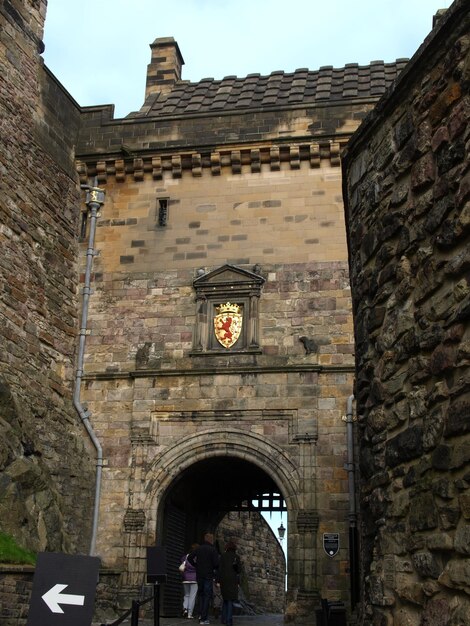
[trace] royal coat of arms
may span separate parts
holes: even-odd
[[[227,349],[233,346],[239,338],[241,332],[243,319],[239,305],[228,302],[217,307],[216,308],[217,314],[214,318],[214,328],[216,337],[219,343]]]

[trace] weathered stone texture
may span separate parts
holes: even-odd
[[[361,509],[366,592],[362,618],[364,624],[467,624],[469,584],[467,544],[469,475],[468,470],[468,380],[470,375],[468,353],[468,248],[469,162],[468,155],[470,104],[470,16],[467,2],[457,0],[442,19],[397,82],[394,90],[384,98],[351,141],[344,158],[351,278],[355,317],[358,416],[361,435]],[[397,559],[407,559],[408,569],[405,577],[396,570]],[[393,559],[395,568],[386,566]]]
[[[254,608],[257,612],[268,613],[283,613],[284,609],[286,561],[281,546],[270,528],[262,517],[257,513],[243,513],[233,512],[226,515],[217,528],[217,538],[223,551],[225,543],[229,540],[235,541],[238,553],[243,563],[243,570],[240,584],[244,597]]]
[[[0,39],[1,77],[0,84],[0,203],[0,280],[2,287],[0,303],[0,470],[2,474],[0,497],[1,529],[15,537],[19,543],[33,550],[86,550],[88,531],[91,522],[89,485],[93,474],[80,425],[72,405],[73,362],[77,335],[78,293],[78,250],[76,240],[79,196],[76,176],[71,174],[73,145],[78,129],[78,112],[73,102],[63,93],[59,120],[52,103],[41,98],[50,76],[45,74],[39,54],[46,2],[4,2],[0,8],[2,24]],[[64,138],[49,141],[44,129],[46,124]],[[67,119],[67,132],[61,131]]]
[[[126,607],[145,578],[145,546],[164,540],[170,508],[183,541],[187,502],[171,502],[176,483],[219,458],[265,473],[281,492],[288,510],[288,617],[310,623],[320,596],[348,601],[348,482],[346,469],[346,427],[341,418],[352,386],[354,364],[351,305],[341,189],[340,154],[352,132],[405,64],[376,62],[365,68],[352,64],[342,70],[296,71],[295,76],[246,77],[246,84],[215,86],[204,80],[187,95],[181,77],[182,56],[172,38],[154,42],[144,108],[122,120],[112,120],[112,106],[79,108],[41,63],[38,52],[46,2],[4,1],[0,10],[7,26],[0,34],[2,129],[1,271],[6,285],[1,306],[0,398],[2,439],[0,467],[7,485],[1,523],[29,548],[86,551],[93,478],[86,442],[71,403],[80,282],[76,237],[86,235],[86,219],[79,225],[79,195],[72,163],[75,156],[81,183],[95,177],[107,194],[98,224],[83,390],[104,454],[98,551],[107,569],[98,589],[98,613],[104,614],[124,600]],[[385,413],[376,412],[361,460],[371,475],[370,508],[379,519],[388,508],[388,463],[407,490],[429,510],[433,497],[446,502],[429,519],[416,514],[412,523],[424,533],[445,519],[446,538],[438,545],[447,550],[462,509],[469,518],[464,475],[454,489],[426,478],[444,466],[459,472],[468,452],[462,444],[451,449],[447,441],[466,430],[450,370],[469,356],[463,326],[467,311],[464,254],[443,269],[424,248],[420,253],[433,275],[443,276],[437,288],[422,270],[422,313],[421,334],[409,331],[415,310],[407,304],[415,266],[391,267],[391,261],[430,234],[442,220],[451,220],[437,243],[443,253],[466,235],[466,212],[453,222],[455,207],[444,200],[432,211],[431,187],[445,199],[444,177],[458,167],[464,151],[461,124],[455,115],[447,129],[432,140],[435,161],[426,151],[430,143],[424,131],[415,134],[413,118],[406,118],[374,149],[377,163],[392,164],[405,177],[389,198],[392,209],[377,228],[373,219],[362,223],[365,260],[377,257],[374,269],[367,267],[363,281],[380,305],[364,317],[365,328],[355,333],[361,350],[367,343],[367,331],[388,328],[377,347],[385,354],[379,370],[366,369],[358,385],[370,386],[373,405],[387,400]],[[195,290],[195,280],[226,265],[257,277],[244,295],[247,345],[224,353],[201,341],[213,321],[205,306],[211,294]],[[410,367],[417,388],[423,377],[445,374],[447,386],[436,387],[437,411],[423,416],[419,397],[407,413],[401,389],[406,382],[408,350],[415,360]],[[367,164],[359,164],[355,175],[360,183],[354,191],[373,205],[394,186],[391,178],[363,183]],[[421,556],[416,565],[436,585],[437,541],[415,547]],[[321,533],[333,531],[341,535],[339,555],[332,560],[322,551]],[[464,567],[451,561],[442,576],[442,584],[462,589]],[[441,338],[444,295],[458,300],[460,307]],[[406,497],[393,508],[397,536],[411,542],[401,523],[410,507]],[[412,561],[403,564],[401,592],[410,602],[423,597],[415,583],[406,590]],[[411,211],[406,202],[414,193],[419,200],[414,210],[424,217],[419,230],[401,227]],[[461,107],[459,90],[453,88],[433,106],[434,117],[449,102]],[[277,609],[279,579],[256,597]],[[386,301],[401,275],[397,301],[403,304],[399,315],[391,312]],[[262,536],[248,520],[243,533],[251,542]],[[421,344],[429,346],[433,359],[419,361]],[[413,465],[423,450],[431,456],[427,465]],[[383,588],[379,571],[371,585],[378,595]],[[441,407],[452,406],[456,417],[447,421]],[[440,304],[433,308],[428,297],[441,290]],[[394,162],[389,152],[395,141],[402,147]],[[414,466],[403,477],[398,474],[404,460]],[[466,534],[460,533],[457,544],[463,559]],[[399,345],[399,370],[392,363],[395,344]],[[451,288],[447,277],[451,271],[460,278]],[[456,197],[467,198],[468,180]],[[382,433],[384,424],[391,424],[389,441]]]
[[[120,178],[111,161],[103,156],[104,165],[98,164],[107,195],[97,230],[96,248],[101,252],[95,260],[86,354],[84,399],[90,408],[106,460],[103,479],[99,552],[106,567],[122,567],[128,588],[138,585],[143,575],[141,549],[127,546],[129,542],[142,547],[155,540],[160,504],[170,486],[166,479],[221,453],[257,465],[280,480],[279,486],[289,505],[289,602],[295,607],[299,586],[312,607],[319,594],[335,599],[348,597],[347,538],[348,487],[345,460],[346,428],[341,419],[352,385],[353,357],[351,307],[340,186],[340,170],[324,155],[315,168],[305,158],[295,166],[281,159],[275,172],[269,162],[253,170],[256,154],[246,163],[232,151],[230,160],[222,159],[217,175],[205,168],[195,176],[194,167],[175,170],[178,157],[157,178],[143,163],[142,176],[134,174]],[[227,263],[260,276],[262,284],[256,311],[259,318],[259,346],[255,352],[200,353],[195,349],[198,327],[208,316],[199,312],[194,281]],[[332,561],[321,548],[321,533],[334,529],[342,535],[340,554]],[[138,510],[145,513],[138,528],[130,524]],[[93,172],[93,159],[87,157],[87,172]],[[162,200],[166,201],[164,221],[160,213]],[[124,493],[130,493],[132,516]]]
[[[2,626],[14,626],[25,623],[28,616],[28,612],[33,581],[34,568],[28,566],[10,565],[12,566],[0,565],[0,619]]]

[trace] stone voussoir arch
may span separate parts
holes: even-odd
[[[280,446],[256,434],[233,428],[208,429],[186,437],[156,457],[148,470],[149,479],[146,489],[146,510],[151,510],[168,490],[178,475],[195,463],[205,459],[229,455],[233,457],[245,460],[256,465],[267,473],[278,486],[289,509],[298,508],[298,497],[300,481],[300,475],[297,467]]]

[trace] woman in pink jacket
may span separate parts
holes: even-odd
[[[187,554],[182,557],[182,565],[184,562],[184,570],[182,573],[183,581],[182,581],[184,593],[183,606],[183,617],[190,619],[192,619],[198,587],[196,579],[196,569],[187,559]],[[200,545],[196,543],[191,546],[191,552],[195,550]]]

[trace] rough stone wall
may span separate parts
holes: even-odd
[[[244,598],[259,613],[283,613],[285,606],[285,580],[286,564],[284,554],[280,545],[266,521],[257,513],[243,513],[233,512],[226,515],[217,528],[217,538],[221,543],[221,549],[229,539],[235,541],[238,553],[242,561],[243,567],[241,578],[241,586]]]
[[[0,565],[0,623],[4,626],[17,626],[25,623],[28,616],[28,612],[33,582],[34,568],[29,566],[10,566]]]
[[[452,5],[404,71],[390,95],[384,99],[352,139],[344,158],[345,186],[356,343],[357,382],[356,387],[360,440],[362,564],[365,582],[362,623],[374,625],[466,625],[470,623],[470,554],[469,393],[469,269],[470,165],[468,148],[470,139],[470,17],[468,2],[458,0]]]
[[[62,90],[59,110],[45,94],[59,90],[56,82],[45,72],[39,55],[46,2],[10,2],[6,0],[0,5],[0,111],[0,240],[1,246],[0,275],[0,464],[2,483],[0,494],[0,528],[15,537],[19,543],[33,550],[86,550],[91,517],[93,466],[84,445],[85,438],[72,405],[73,360],[77,341],[78,289],[78,249],[76,240],[79,205],[77,179],[73,173],[73,145],[78,132],[79,112],[71,99]]]

